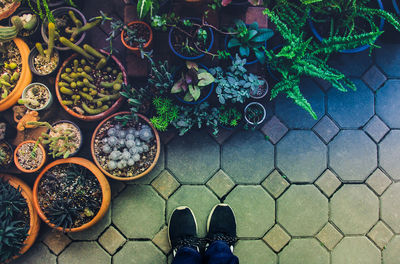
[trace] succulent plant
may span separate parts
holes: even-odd
[[[49,218],[50,222],[59,227],[62,227],[64,230],[72,227],[74,220],[79,213],[81,213],[82,209],[74,207],[74,206],[71,199],[63,199],[59,198],[59,199],[53,202],[52,205],[47,208],[48,220]]]

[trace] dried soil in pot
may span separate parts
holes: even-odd
[[[53,50],[53,54],[50,58],[50,60],[48,60],[46,56],[43,56],[36,50],[37,55],[33,58],[33,64],[34,70],[38,73],[42,75],[47,75],[52,73],[57,67],[59,63],[60,58],[59,57],[59,53],[55,50]]]

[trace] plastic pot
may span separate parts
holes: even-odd
[[[13,258],[6,261],[6,263],[17,258],[23,254],[31,248],[35,241],[39,233],[40,225],[40,221],[35,208],[33,204],[33,196],[32,191],[28,185],[21,180],[17,178],[7,174],[0,174],[0,178],[7,180],[10,185],[17,189],[19,186],[21,189],[21,194],[24,198],[26,202],[28,208],[29,214],[29,228],[27,237],[23,243],[25,245],[21,249],[18,256],[14,256]]]
[[[19,50],[21,57],[21,61],[22,65],[21,70],[20,77],[15,87],[11,93],[4,99],[0,101],[0,112],[6,110],[15,104],[21,96],[25,87],[32,82],[32,74],[30,70],[28,62],[28,58],[30,51],[29,47],[27,45],[21,38],[16,38],[13,40]]]
[[[128,181],[135,180],[141,178],[149,173],[155,166],[156,165],[159,158],[161,146],[160,139],[158,132],[154,127],[147,117],[144,116],[140,114],[136,114],[141,120],[146,122],[149,127],[151,127],[152,130],[154,134],[156,141],[157,148],[156,155],[152,163],[149,168],[143,172],[137,175],[130,177],[123,177],[115,176],[110,173],[102,167],[98,161],[96,156],[95,153],[95,139],[100,129],[104,124],[104,123],[118,115],[123,115],[130,114],[130,112],[126,111],[124,112],[119,112],[112,115],[102,121],[96,128],[93,134],[91,142],[91,149],[92,157],[95,163],[100,170],[107,176],[113,179],[123,181]]]
[[[308,21],[310,28],[314,35],[318,40],[322,42],[324,38],[322,37],[314,25],[312,19],[308,19]],[[343,50],[339,51],[342,53],[356,53],[361,52],[371,47],[369,46],[371,45],[365,45],[352,49]],[[384,25],[384,21],[386,21],[382,18],[381,17],[380,22],[379,28],[382,32]],[[382,4],[381,0],[377,0],[379,7],[382,10],[384,10],[383,4]]]
[[[267,81],[266,82],[265,78],[261,78],[265,81],[264,87],[265,85],[265,90],[260,96],[252,95],[251,90],[250,93],[250,97],[257,100],[264,98],[267,94],[269,90],[269,85]]]
[[[55,49],[53,49],[53,53],[58,55],[57,65],[51,72],[47,73],[42,73],[38,71],[35,67],[34,63],[34,59],[39,55],[39,52],[35,46],[30,52],[29,54],[28,61],[31,72],[38,76],[46,76],[50,75],[55,72],[59,65],[60,61],[60,56],[59,52]],[[43,44],[43,49],[47,48],[47,44]]]
[[[62,107],[65,111],[74,117],[86,121],[98,121],[103,119],[113,113],[122,105],[124,101],[124,97],[121,97],[115,101],[113,105],[107,110],[99,114],[95,115],[83,115],[77,113],[67,106],[61,103],[62,99],[61,94],[59,90],[58,84],[60,80],[63,69],[68,65],[70,61],[76,58],[79,54],[74,54],[64,61],[59,70],[57,75],[55,84],[56,96]],[[122,73],[123,77],[124,83],[127,84],[127,76],[126,71],[124,67],[120,61],[113,55],[111,57],[119,67]],[[109,53],[103,50],[98,50],[105,55],[109,55]]]
[[[256,126],[260,124],[265,121],[266,115],[266,111],[265,107],[261,104],[257,102],[251,102],[245,107],[243,116],[247,123],[252,126]],[[262,109],[263,113],[263,115],[260,121],[256,122],[250,121],[247,116],[247,112],[251,106],[257,106]]]
[[[172,44],[172,35],[174,30],[176,30],[172,26],[169,32],[169,46],[171,50],[175,55],[184,60],[196,60],[201,58],[205,56],[204,52],[196,56],[191,57],[187,57],[181,54],[177,51],[175,49]],[[209,47],[208,46],[207,51],[211,50],[212,47],[214,42],[214,37],[213,30],[210,28],[208,28],[209,34],[209,36],[211,39]],[[202,19],[189,17],[190,18],[183,18],[186,19],[200,23],[201,23],[201,20]]]
[[[51,126],[53,127],[57,125],[57,124],[68,123],[74,126],[79,131],[80,137],[80,143],[78,147],[75,152],[72,153],[68,156],[70,157],[75,156],[80,150],[83,144],[83,135],[81,130],[78,125],[77,126],[74,122],[67,120],[61,120],[54,122]],[[49,134],[50,130],[50,128],[48,131]]]
[[[19,170],[25,173],[32,173],[36,172],[42,168],[45,163],[47,158],[46,156],[47,154],[43,146],[39,143],[37,148],[41,150],[43,154],[43,158],[41,162],[37,168],[29,170],[22,167],[19,163],[17,155],[18,151],[23,145],[27,143],[31,143],[35,144],[36,142],[32,140],[28,140],[20,143],[16,148],[14,152],[14,162],[15,164],[18,169]]]
[[[61,159],[57,160],[49,164],[44,168],[36,179],[34,184],[33,191],[33,203],[36,210],[39,216],[45,223],[51,227],[60,231],[73,232],[79,232],[87,229],[93,226],[101,220],[107,212],[110,204],[111,198],[111,191],[110,186],[106,178],[100,170],[90,161],[86,159],[77,157],[71,157],[73,158]],[[97,179],[100,185],[102,192],[102,203],[100,209],[91,221],[79,227],[63,230],[63,228],[55,226],[53,223],[51,223],[42,210],[39,203],[38,190],[39,185],[40,181],[46,172],[50,169],[56,166],[62,164],[75,164],[84,167],[90,171]]]
[[[72,10],[80,21],[81,21],[84,26],[87,22],[87,21],[85,17],[82,12],[81,13],[78,9],[71,7],[61,7],[51,11],[52,13],[55,18],[61,16],[65,14],[68,15],[68,11]],[[41,28],[41,34],[45,42],[48,43],[48,38],[47,34],[48,28],[48,22],[46,17],[43,22]],[[80,45],[84,39],[86,35],[86,32],[82,32],[84,33],[81,33],[80,37],[75,43],[76,45]],[[70,48],[69,47],[61,46],[55,46],[55,49],[63,51],[70,50]]]
[[[46,110],[49,109],[52,104],[53,100],[53,97],[48,87],[42,83],[35,82],[28,85],[24,90],[22,95],[22,99],[24,99],[26,98],[26,94],[27,92],[32,86],[37,85],[41,86],[45,88],[49,94],[49,99],[45,105],[40,108],[33,108],[28,105],[29,104],[24,104],[29,110],[36,111]]]
[[[151,27],[146,23],[142,21],[132,21],[127,25],[128,27],[135,24],[141,24],[145,26],[148,30],[150,32],[150,36],[148,41],[143,47],[144,50],[148,50],[152,48],[151,47],[153,39],[153,33]],[[134,47],[129,45],[125,40],[124,36],[125,30],[122,30],[121,33],[121,41],[126,48],[132,51],[133,51],[139,55],[140,55],[140,51],[139,47]]]

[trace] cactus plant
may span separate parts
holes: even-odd
[[[24,28],[24,24],[22,20],[19,16],[13,16],[11,19],[12,26],[6,27],[1,27],[0,30],[0,42],[3,42],[10,41],[17,37],[18,33]]]
[[[3,63],[0,67],[1,76],[0,77],[0,100],[4,99],[12,92],[16,85],[19,79],[21,70],[21,57],[19,51],[14,42],[0,42],[0,61],[3,61]]]

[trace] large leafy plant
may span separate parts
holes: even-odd
[[[239,53],[241,57],[248,58],[252,52],[254,54],[260,63],[265,64],[265,55],[262,48],[267,40],[271,38],[274,34],[272,30],[268,28],[259,28],[257,21],[253,23],[248,26],[241,20],[237,20],[235,23],[235,27],[228,30],[231,32],[237,32],[232,36],[227,45],[228,49],[235,48],[239,48]]]
[[[147,16],[151,17],[157,12],[159,8],[159,4],[158,0],[138,0],[137,3],[137,13],[140,19],[144,19]]]

